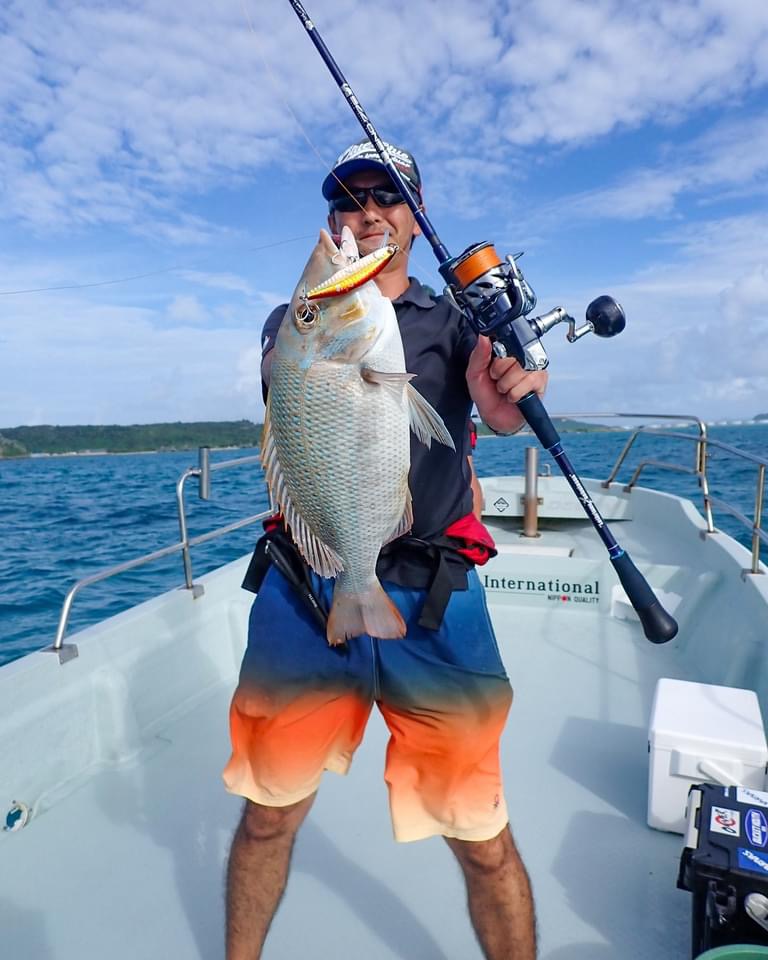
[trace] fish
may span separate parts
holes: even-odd
[[[410,464],[410,430],[429,447],[433,439],[455,449],[454,442],[441,417],[410,383],[414,376],[406,371],[403,347],[394,307],[371,279],[398,252],[395,244],[388,244],[360,259],[352,231],[344,226],[338,247],[323,229],[302,274],[275,339],[262,440],[261,459],[273,507],[281,512],[293,541],[307,564],[321,577],[336,578],[327,625],[327,643],[333,647],[364,634],[380,639],[402,638],[407,633],[403,617],[376,577],[376,561],[383,545],[409,532],[414,521],[408,479]]]

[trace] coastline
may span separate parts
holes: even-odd
[[[8,449],[14,452],[3,452],[3,431],[0,429],[0,462],[21,460],[78,457],[89,457],[147,455],[196,451],[202,446],[208,446],[211,451],[230,451],[259,448],[262,424],[253,424],[259,435],[246,443],[219,444],[208,442],[187,442],[180,445],[171,444],[132,450],[112,450],[101,448],[94,448],[62,450],[12,450],[16,443],[11,440]],[[627,433],[637,428],[638,423],[605,425],[597,422],[572,420],[566,416],[560,417],[554,414],[552,418],[562,434]],[[751,420],[704,421],[707,429],[768,426],[768,419],[749,419]],[[647,432],[656,429],[683,429],[692,427],[691,421],[648,423],[643,424]],[[499,438],[477,421],[478,425],[478,439]],[[522,436],[533,436],[533,432],[525,426],[517,435]],[[122,429],[146,430],[157,425],[136,426]],[[69,430],[69,427],[47,427],[48,430]],[[5,428],[7,433],[14,430],[35,428]],[[212,438],[202,436],[201,441],[207,441]],[[94,430],[103,430],[103,427],[93,427]]]
[[[7,457],[0,456],[0,460],[43,459],[92,456],[120,456],[151,455],[167,453],[179,453],[187,451],[195,451],[200,449],[196,446],[187,446],[183,447],[166,447],[153,449],[125,451],[91,450],[56,452],[39,452]],[[228,446],[209,446],[210,451],[227,451],[253,448],[249,446],[242,446],[230,445]]]

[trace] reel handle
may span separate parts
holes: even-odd
[[[592,330],[598,337],[609,338],[622,332],[626,324],[626,316],[620,304],[612,297],[604,295],[592,301],[588,306],[586,312],[586,320],[592,326]]]

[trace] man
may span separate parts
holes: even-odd
[[[499,768],[498,742],[511,701],[511,689],[497,650],[478,577],[472,568],[446,601],[442,622],[428,630],[418,621],[426,590],[384,576],[384,585],[407,620],[408,633],[402,640],[350,641],[345,659],[326,646],[323,632],[275,570],[270,570],[254,603],[240,682],[230,712],[234,753],[224,773],[227,788],[246,797],[245,809],[232,846],[228,868],[227,960],[257,960],[286,883],[294,837],[310,808],[324,768],[345,773],[375,699],[391,731],[386,772],[395,837],[402,841],[443,834],[466,879],[470,917],[486,960],[534,960],[535,934],[530,884],[509,830]],[[486,424],[501,434],[515,432],[523,423],[515,402],[531,390],[545,391],[546,374],[524,372],[514,359],[492,359],[489,340],[477,339],[458,312],[442,298],[434,299],[408,273],[409,250],[421,230],[368,142],[347,148],[323,184],[332,235],[349,226],[363,256],[389,240],[401,250],[375,279],[382,293],[393,301],[404,342],[406,365],[422,395],[438,410],[455,441],[455,452],[440,444],[413,444],[410,480],[414,512],[413,536],[431,542],[472,517],[467,421],[473,401]],[[411,154],[392,146],[389,153],[415,193],[421,198],[421,177]],[[276,309],[265,324],[262,375],[268,385],[273,341],[286,309]],[[274,623],[289,623],[275,643]],[[315,578],[327,597],[330,583]],[[325,704],[322,689],[334,691]]]

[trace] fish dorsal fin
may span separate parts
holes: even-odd
[[[453,440],[440,416],[427,400],[421,396],[412,384],[408,383],[406,388],[409,412],[410,426],[417,438],[429,448],[431,444],[431,440],[434,439],[454,450],[455,446]]]
[[[271,427],[270,403],[268,395],[266,406],[262,436],[261,459],[273,509],[278,509],[282,512],[294,542],[305,560],[317,574],[323,577],[336,577],[345,567],[339,555],[313,532],[293,503],[289,493],[279,458]]]
[[[383,542],[385,544],[397,539],[409,532],[413,524],[413,520],[412,497],[409,489],[406,489],[406,501],[403,514],[398,523],[392,532]]]

